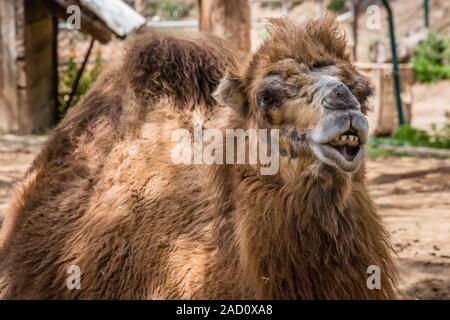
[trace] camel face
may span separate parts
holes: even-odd
[[[325,19],[302,27],[284,20],[273,20],[269,30],[270,36],[254,54],[243,77],[232,77],[221,82],[218,91],[222,91],[222,101],[245,114],[257,128],[280,128],[280,156],[288,158],[291,167],[300,161],[306,163],[322,162],[347,172],[356,171],[365,158],[365,145],[367,141],[368,123],[365,116],[367,109],[367,100],[372,91],[370,83],[352,66],[347,52],[345,39],[332,21]]]
[[[368,129],[368,122],[361,110],[361,104],[356,95],[356,87],[361,86],[363,91],[368,91],[369,84],[361,80],[357,80],[351,83],[347,83],[345,79],[339,78],[337,69],[325,67],[312,72],[315,81],[314,81],[316,108],[320,115],[320,120],[313,127],[308,136],[311,148],[315,156],[322,162],[332,165],[345,171],[353,171],[357,169],[364,159],[365,153],[365,145],[367,141]]]
[[[363,161],[365,153],[364,146],[367,140],[368,123],[361,109],[361,104],[366,97],[360,97],[361,103],[357,97],[357,86],[359,91],[368,91],[369,84],[363,80],[358,79],[359,75],[347,74],[347,79],[339,75],[346,71],[334,66],[326,66],[310,69],[305,66],[294,61],[281,61],[278,70],[271,69],[269,74],[265,76],[251,94],[255,106],[256,118],[260,127],[279,128],[284,136],[281,140],[280,155],[292,158],[313,156],[320,161],[336,167],[345,171],[355,171]],[[286,77],[285,66],[289,66],[290,72]],[[283,138],[288,141],[289,145],[283,142]]]

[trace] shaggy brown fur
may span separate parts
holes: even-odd
[[[365,186],[364,166],[350,174],[319,162],[307,151],[303,157],[282,159],[280,171],[276,176],[262,176],[253,165],[174,165],[170,159],[172,130],[181,127],[192,129],[193,115],[205,121],[205,126],[227,128],[272,127],[289,127],[288,117],[272,110],[271,118],[256,109],[255,96],[259,82],[267,72],[290,73],[292,61],[310,68],[322,64],[339,66],[343,77],[354,80],[362,78],[350,64],[344,41],[332,21],[325,19],[300,28],[285,20],[272,20],[271,36],[255,55],[244,76],[239,76],[232,54],[220,40],[206,35],[180,38],[143,32],[131,42],[125,61],[105,74],[81,103],[72,110],[54,132],[46,145],[34,162],[7,216],[0,237],[0,298],[162,299],[171,298],[215,299],[245,298],[292,299],[364,299],[393,297],[395,272],[390,258],[388,239]],[[242,96],[232,96],[241,105],[236,112],[213,101],[211,95],[227,67]],[[382,289],[369,290],[366,285],[368,265],[377,265],[381,268]],[[70,264],[81,268],[81,290],[69,290],[66,285]],[[305,111],[303,122],[306,127],[315,121],[313,112]],[[366,91],[360,99],[364,105]]]

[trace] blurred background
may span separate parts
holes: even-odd
[[[267,35],[264,27],[267,17],[287,16],[300,24],[327,14],[335,16],[346,33],[353,60],[361,71],[370,77],[376,88],[369,117],[371,137],[369,149],[368,174],[369,188],[381,215],[391,234],[401,277],[401,298],[424,299],[450,299],[450,22],[450,0],[159,0],[0,0],[0,224],[10,202],[15,187],[22,179],[29,165],[46,139],[46,135],[83,96],[108,65],[121,61],[125,38],[143,26],[180,34],[200,30],[228,39],[238,50],[243,64]]]

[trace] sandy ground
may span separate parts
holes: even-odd
[[[22,137],[8,136],[4,135],[0,137],[0,224],[6,211],[11,197],[17,185],[24,176],[26,171],[31,164],[35,156],[39,150],[42,144],[45,140],[45,137],[36,136]]]
[[[401,280],[400,287],[402,298],[417,299],[450,299],[450,160],[384,157],[374,160],[370,160],[368,164],[368,180],[371,194],[392,237],[392,243],[397,253],[396,262],[399,268]],[[0,137],[0,219],[5,213],[15,187],[19,183],[35,155],[43,138],[39,137],[30,137],[23,139]]]
[[[393,246],[397,253],[396,261],[400,274],[400,290],[403,298],[414,299],[450,299],[450,160],[422,159],[406,157],[401,158],[386,157],[368,161],[368,180],[370,192],[385,223],[391,235]]]

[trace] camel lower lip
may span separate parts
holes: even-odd
[[[345,160],[351,162],[354,160],[360,149],[360,147],[359,145],[355,146],[343,145],[328,145],[331,147],[337,150]]]
[[[360,145],[354,150],[338,150],[337,146],[332,146],[328,144],[324,144],[312,143],[312,149],[317,158],[321,161],[328,164],[336,167],[344,171],[348,172],[355,171],[359,166],[363,160],[365,156],[365,151],[364,146]]]

